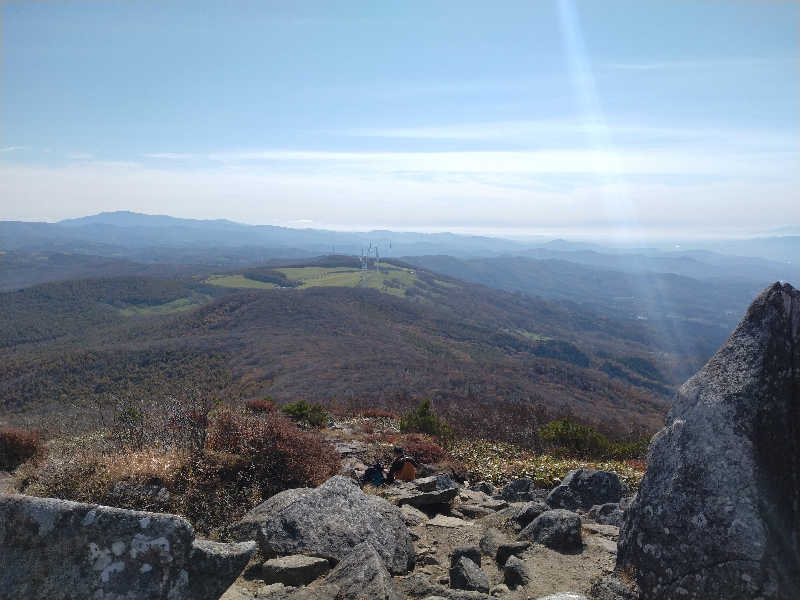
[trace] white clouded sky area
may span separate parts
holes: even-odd
[[[481,231],[538,231],[550,228],[634,228],[687,231],[766,229],[800,222],[800,135],[799,2],[637,0],[509,2],[309,2],[109,1],[86,2],[3,2],[0,44],[0,219],[51,220],[121,209],[198,218],[227,218],[247,223],[315,226],[348,229],[378,226],[399,229]]]

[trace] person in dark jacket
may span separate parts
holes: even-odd
[[[375,487],[380,487],[386,483],[386,479],[384,475],[384,468],[380,462],[376,462],[374,466],[368,468],[365,472],[362,478],[363,483],[371,485]]]

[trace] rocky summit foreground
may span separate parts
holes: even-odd
[[[676,598],[714,600],[762,599],[787,600],[800,595],[800,292],[789,285],[777,283],[766,289],[752,304],[738,327],[705,367],[681,387],[665,428],[654,438],[649,453],[647,470],[637,497],[625,515],[619,542],[617,568],[634,572],[644,598],[655,600]]]
[[[0,496],[0,598],[19,600],[77,600],[81,599],[108,600],[168,599],[173,600],[216,600],[238,576],[256,550],[254,542],[228,544],[196,539],[191,525],[180,517],[44,498],[16,495]]]

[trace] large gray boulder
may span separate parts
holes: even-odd
[[[104,600],[157,599],[217,600],[241,573],[256,549],[255,542],[227,544],[195,539],[195,532],[187,521],[177,516],[128,510],[47,498],[10,495],[0,498],[0,597],[18,600],[73,600],[77,598],[100,598]]]
[[[370,542],[380,555],[389,571],[394,574],[405,574],[413,563],[414,555],[413,544],[399,508],[381,498],[365,494],[349,477],[335,476],[317,488],[263,503],[253,512],[258,514],[258,540],[262,553],[266,556],[294,554],[305,554],[329,559],[335,563],[344,559],[361,542]],[[252,523],[254,517],[248,516],[248,522]]]
[[[753,302],[741,323],[705,367],[681,387],[664,429],[654,437],[649,452],[648,467],[637,496],[625,514],[619,542],[618,568],[632,568],[645,598],[721,599],[760,598],[767,600],[797,598],[800,588],[800,292],[789,285],[777,283],[768,288]]]
[[[607,471],[587,469],[577,469],[570,472],[559,485],[548,494],[546,501],[549,506],[571,510],[580,509],[588,510],[595,505],[610,503],[616,503],[621,500],[623,491],[618,477],[615,473]]]

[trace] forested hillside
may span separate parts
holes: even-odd
[[[405,409],[421,397],[432,397],[442,413],[460,422],[487,426],[520,415],[555,416],[569,414],[616,431],[659,426],[682,358],[655,347],[642,327],[521,295],[498,291],[399,265],[386,265],[380,285],[362,288],[357,278],[351,287],[304,285],[245,290],[204,283],[205,279],[171,280],[125,277],[46,284],[0,295],[0,406],[6,420],[32,414],[89,413],[125,394],[176,396],[199,392],[230,403],[269,395],[279,402],[302,399],[347,407]],[[301,264],[279,270],[295,278]]]

